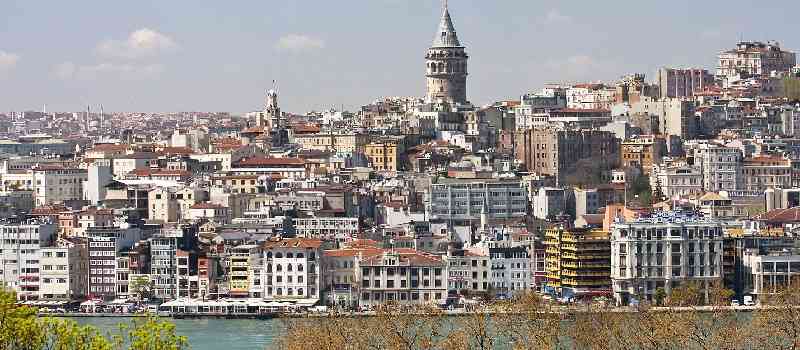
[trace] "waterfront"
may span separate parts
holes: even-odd
[[[170,319],[175,323],[177,334],[187,337],[192,350],[214,350],[218,349],[235,350],[263,349],[274,342],[280,331],[282,325],[280,320],[248,320],[226,319]],[[104,332],[116,332],[118,323],[129,323],[133,319],[124,317],[88,317],[73,319],[82,324],[87,324],[95,326]]]

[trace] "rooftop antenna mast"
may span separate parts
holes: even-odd
[[[104,105],[100,104],[100,121],[99,128],[101,131],[104,125],[104,111],[103,106]]]

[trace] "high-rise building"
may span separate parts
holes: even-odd
[[[609,293],[611,288],[610,271],[611,248],[609,242],[609,233],[601,230],[591,229],[555,227],[545,231],[545,243],[546,288],[565,296],[590,295],[596,293]]]
[[[568,130],[552,127],[535,127],[531,129],[517,132],[515,153],[516,159],[524,163],[528,171],[541,175],[556,176],[558,183],[562,183],[569,175],[574,174],[580,163],[592,162],[592,171],[609,170],[619,165],[620,143],[613,133],[608,131],[590,130]]]
[[[700,92],[714,84],[714,76],[704,69],[677,69],[664,67],[658,70],[656,79],[659,89],[660,98],[675,97],[692,97],[695,93]]]
[[[445,2],[439,27],[431,47],[426,54],[426,66],[427,88],[426,102],[435,103],[439,101],[458,104],[467,104],[466,89],[466,84],[468,72],[467,66],[468,56],[460,42],[452,22],[448,8]]]

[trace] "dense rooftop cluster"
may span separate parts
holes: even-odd
[[[467,55],[446,6],[434,43],[425,55],[426,98],[404,97],[381,98],[354,111],[333,110],[295,114],[280,111],[277,90],[267,91],[264,109],[242,115],[197,112],[164,114],[82,112],[68,113],[23,112],[0,115],[0,218],[0,283],[15,290],[22,301],[123,300],[240,300],[289,303],[303,308],[317,304],[367,308],[389,302],[405,304],[446,304],[464,296],[509,297],[518,292],[533,290],[569,300],[606,296],[623,305],[650,299],[687,282],[723,283],[740,295],[765,295],[800,271],[773,265],[800,261],[794,242],[800,221],[800,72],[794,54],[774,43],[743,42],[719,54],[717,68],[660,68],[652,82],[636,72],[613,82],[551,84],[515,99],[477,106],[467,101]],[[764,273],[787,278],[761,278]]]

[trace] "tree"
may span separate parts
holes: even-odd
[[[152,283],[148,277],[144,276],[136,276],[130,283],[130,290],[137,295],[138,299],[141,300],[145,298],[149,298],[151,294],[152,288]]]
[[[663,305],[664,301],[666,298],[666,292],[664,288],[660,287],[656,289],[656,290],[653,297],[656,303],[656,305],[660,306]]]
[[[188,348],[188,343],[185,337],[178,336],[175,331],[175,326],[170,322],[151,317],[143,321],[135,321],[129,325],[120,325],[120,332],[106,337],[97,328],[90,326],[81,326],[69,319],[40,318],[33,307],[16,305],[16,297],[15,293],[0,288],[0,349],[39,350],[65,350],[69,349],[88,350],[179,350]]]
[[[130,325],[119,325],[119,334],[112,336],[116,348],[121,349],[124,344],[129,344],[129,350],[174,350],[183,349],[188,347],[188,342],[186,337],[176,335],[175,325],[170,322],[162,321],[155,316],[150,316],[142,320],[134,318]]]
[[[761,300],[761,304],[768,307],[754,312],[750,327],[752,331],[751,338],[755,343],[753,348],[774,349],[800,349],[800,309],[796,306],[800,305],[800,284],[796,281],[770,296],[764,295]]]

